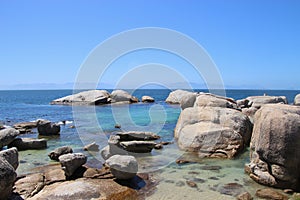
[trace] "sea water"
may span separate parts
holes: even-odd
[[[29,173],[32,168],[53,163],[47,156],[49,152],[58,147],[66,145],[71,146],[75,152],[82,152],[89,156],[88,165],[95,167],[101,167],[103,160],[99,153],[91,153],[83,151],[83,146],[94,141],[102,148],[106,146],[109,136],[121,130],[116,128],[114,124],[120,124],[123,131],[132,130],[152,131],[161,136],[161,141],[175,142],[173,144],[165,146],[163,150],[153,150],[151,154],[137,156],[140,164],[139,169],[140,172],[150,172],[154,180],[159,181],[155,193],[148,197],[148,199],[235,199],[232,197],[241,191],[247,191],[254,195],[256,189],[265,187],[254,182],[244,172],[244,165],[249,162],[249,152],[246,150],[242,155],[235,159],[230,160],[208,159],[200,160],[196,158],[189,158],[196,162],[194,163],[179,165],[175,163],[176,159],[184,155],[184,153],[178,149],[173,137],[173,133],[176,123],[181,111],[179,105],[171,105],[164,102],[171,90],[132,90],[134,96],[140,99],[144,95],[148,95],[155,98],[155,103],[140,103],[127,105],[79,106],[72,108],[72,106],[54,105],[48,104],[53,100],[68,95],[72,94],[72,90],[50,90],[0,91],[0,123],[7,125],[12,125],[19,122],[32,121],[39,119],[46,119],[56,123],[64,120],[72,122],[72,124],[61,125],[61,132],[60,136],[44,137],[47,141],[48,148],[43,150],[28,150],[19,152],[20,162],[17,172],[19,175]],[[226,96],[236,99],[241,99],[250,96],[268,94],[266,95],[286,96],[289,103],[292,103],[294,98],[300,91],[290,90],[226,90]],[[33,133],[28,133],[20,136],[23,137],[38,138],[37,130],[33,130]],[[187,185],[187,181],[192,181],[197,184],[197,187],[191,187]],[[228,191],[227,183],[234,185],[233,190]],[[207,90],[195,90],[198,92],[202,91],[207,93]],[[77,127],[71,129],[70,125]]]

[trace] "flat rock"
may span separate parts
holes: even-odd
[[[59,161],[59,156],[66,154],[73,153],[73,149],[71,147],[67,146],[63,146],[58,148],[57,148],[50,152],[48,155],[51,160],[54,160]]]
[[[18,151],[17,149],[13,147],[14,148],[10,148],[6,150],[0,151],[0,157],[1,157],[8,161],[9,164],[13,166],[12,167],[16,170],[19,165],[19,162],[18,157],[19,159]]]
[[[90,90],[86,91],[80,92],[79,93],[71,95],[57,99],[52,101],[51,104],[66,105],[97,105],[110,103],[110,94],[105,90]]]
[[[1,149],[5,146],[6,146],[12,142],[15,138],[16,137],[20,134],[19,131],[13,128],[5,128],[0,130],[0,149]]]
[[[156,143],[151,141],[126,141],[124,142],[120,142],[120,146],[126,151],[136,153],[147,153],[151,152],[154,147],[155,147]]]
[[[258,189],[256,192],[256,196],[264,199],[281,200],[287,200],[288,198],[289,197],[281,193],[271,189],[267,188],[268,189]]]
[[[38,128],[38,133],[41,135],[59,135],[60,133],[60,125],[54,124],[56,123],[48,122],[44,122],[46,123],[42,123],[38,124],[37,130]]]
[[[18,150],[19,151],[35,149],[43,149],[47,148],[47,140],[43,139],[27,138],[16,138],[7,146],[12,147],[16,147]]]
[[[116,134],[120,137],[120,141],[129,141],[136,140],[140,141],[145,140],[145,141],[152,140],[156,140],[160,138],[161,137],[155,134],[156,133],[148,132],[132,131],[128,131],[130,132],[126,132],[118,133]]]
[[[106,160],[106,164],[109,166],[112,173],[117,179],[122,179],[120,180],[126,179],[124,180],[133,178],[136,174],[138,170],[138,165],[137,161],[133,156],[121,155],[115,155]]]

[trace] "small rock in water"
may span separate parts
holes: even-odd
[[[191,171],[187,173],[189,174],[193,174],[197,175],[201,173],[195,171]]]
[[[76,127],[73,125],[72,124],[69,128],[73,129],[74,128]]]
[[[190,163],[190,161],[179,159],[177,159],[176,162],[178,164],[183,164]]]
[[[166,183],[175,183],[175,181],[173,180],[165,180]]]
[[[210,166],[206,165],[208,166],[201,166],[200,169],[205,170],[207,170],[219,172],[219,170],[223,167],[219,166]]]
[[[115,126],[113,127],[120,129],[121,127],[121,125],[119,124],[115,124]]]
[[[99,145],[94,142],[93,143],[86,145],[84,148],[85,151],[96,151],[94,152],[99,151]]]
[[[188,180],[186,182],[188,186],[193,187],[191,188],[195,188],[198,187],[196,183],[194,181]]]
[[[242,193],[246,191],[245,190],[241,184],[235,183],[229,183],[224,185],[219,188],[218,187],[218,191],[222,194],[233,196],[237,196]]]
[[[207,179],[214,180],[219,180],[219,178],[215,177],[210,177]]]
[[[245,192],[237,196],[237,200],[253,200],[253,198],[249,192]]]
[[[73,153],[73,151],[71,147],[67,146],[63,146],[63,147],[56,148],[55,150],[51,151],[48,155],[51,160],[54,160],[59,161],[59,157],[62,155],[70,153]]]
[[[178,183],[177,181],[175,185],[178,187],[181,187],[185,185],[186,184],[182,181],[178,181]]]
[[[163,145],[159,143],[155,145],[154,148],[154,149],[159,150],[163,148]]]
[[[256,192],[256,196],[262,198],[266,199],[279,200],[287,200],[288,198],[287,196],[281,193],[269,188],[265,188],[267,189],[258,189]]]
[[[283,193],[292,194],[295,192],[291,189],[287,189],[283,190],[285,192]]]
[[[192,180],[198,183],[202,183],[206,182],[206,180],[199,178],[195,178]]]

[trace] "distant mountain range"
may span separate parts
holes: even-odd
[[[74,88],[74,83],[70,82],[68,83],[59,84],[55,83],[38,83],[26,84],[4,85],[0,85],[0,90],[49,90],[72,89]],[[141,89],[163,89],[167,88],[174,89],[189,89],[190,87],[194,89],[207,89],[207,88],[206,84],[193,82],[187,84],[187,83],[182,83],[179,82],[175,83],[170,83],[165,87],[161,85],[152,84],[143,86]],[[248,85],[245,84],[237,86],[231,85],[225,85],[226,90],[227,89],[277,89],[275,88],[265,88],[258,85]],[[99,89],[116,89],[115,85],[107,83],[101,83],[96,87]],[[83,83],[85,84],[80,84],[80,88],[83,89],[89,89],[93,88],[94,84],[90,83]],[[119,87],[119,89],[135,89],[134,87],[130,86],[121,86],[123,87]],[[298,90],[298,88],[294,88],[290,87],[292,88],[277,88],[280,89],[285,89]],[[216,87],[211,89],[219,89],[221,88],[216,86]],[[189,84],[190,86],[186,87]]]

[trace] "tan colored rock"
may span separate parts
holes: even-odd
[[[153,97],[149,96],[142,96],[142,102],[144,102],[151,103],[155,101],[155,99]]]
[[[234,99],[228,98],[207,93],[205,93],[198,95],[194,104],[195,107],[214,107],[231,108],[237,108],[237,104]]]
[[[287,104],[287,98],[284,96],[252,96],[245,98],[250,101],[248,102],[252,102],[251,107],[259,108],[263,105],[268,104],[276,104],[280,103]]]
[[[165,101],[168,103],[173,104],[180,104],[181,100],[186,96],[194,93],[192,92],[191,92],[183,90],[174,90],[176,91],[172,91],[169,95]]]
[[[300,187],[300,159],[299,161],[300,153],[300,107],[289,105],[269,104],[261,107],[255,114],[255,121],[250,147],[250,164],[248,164],[246,168],[249,173],[251,178],[259,183],[275,187],[284,188],[290,188],[298,191]]]
[[[300,94],[298,94],[297,96],[296,94],[294,101],[294,105],[300,106]]]
[[[272,189],[267,188],[265,189],[258,189],[256,192],[256,196],[264,199],[277,200],[288,200],[288,196],[285,195]]]
[[[114,103],[118,103],[122,102],[129,103],[137,103],[139,100],[138,99],[127,92],[123,90],[114,90],[111,94],[111,102]]]
[[[241,112],[234,109],[217,107],[195,107],[191,108],[187,108],[182,111],[179,118],[173,135],[178,139],[178,144],[181,149],[198,153],[199,157],[219,157],[232,158],[249,143],[251,136],[251,123],[247,116]]]

